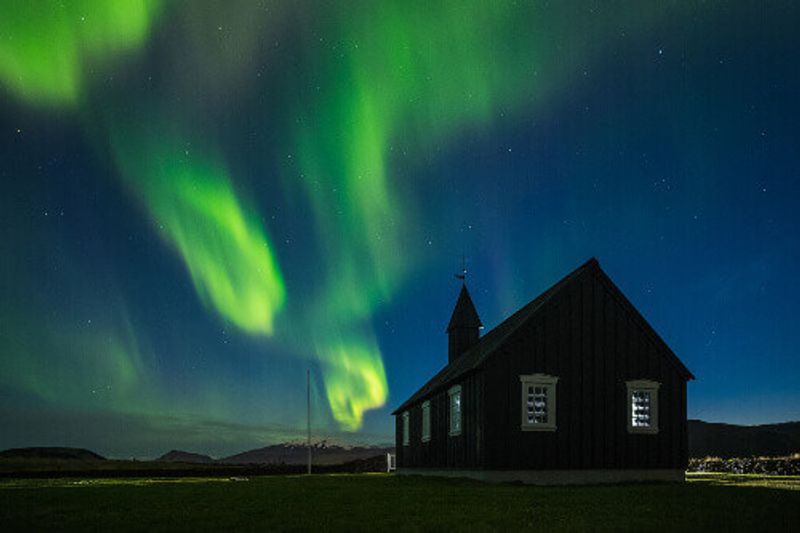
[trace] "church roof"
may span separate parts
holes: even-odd
[[[454,329],[463,328],[479,328],[483,327],[470,295],[465,284],[462,287],[446,331],[449,332]]]
[[[600,273],[607,286],[616,292],[632,311],[638,320],[666,350],[668,357],[685,379],[694,379],[694,377],[673,352],[647,323],[604,273],[595,257],[591,259],[570,273],[486,334],[469,350],[446,366],[435,375],[407,400],[400,405],[392,414],[397,414],[431,394],[448,386],[464,375],[476,369],[514,332],[541,309],[547,302],[586,272],[595,271]]]

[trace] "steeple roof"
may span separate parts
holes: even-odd
[[[479,328],[483,327],[477,312],[465,284],[463,284],[456,304],[446,331],[449,332],[455,329],[466,328]]]

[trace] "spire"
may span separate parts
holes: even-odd
[[[470,295],[467,289],[466,284],[462,284],[461,290],[446,331],[449,333],[454,329],[463,328],[481,328],[483,327]]]
[[[457,358],[477,343],[480,336],[480,330],[483,326],[467,289],[466,284],[462,284],[461,290],[446,331],[447,331],[449,339],[448,346],[448,362],[451,363]]]

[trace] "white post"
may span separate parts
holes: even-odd
[[[307,450],[308,454],[307,459],[307,473],[311,475],[311,423],[310,419],[311,413],[311,406],[310,383],[310,369],[307,369]]]

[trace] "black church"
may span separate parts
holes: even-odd
[[[448,364],[395,410],[398,473],[470,477],[491,481],[520,481],[540,484],[613,482],[635,480],[683,480],[687,461],[687,381],[695,378],[599,266],[597,259],[591,259],[481,337],[482,324],[465,284],[463,285],[447,329],[449,339]]]

